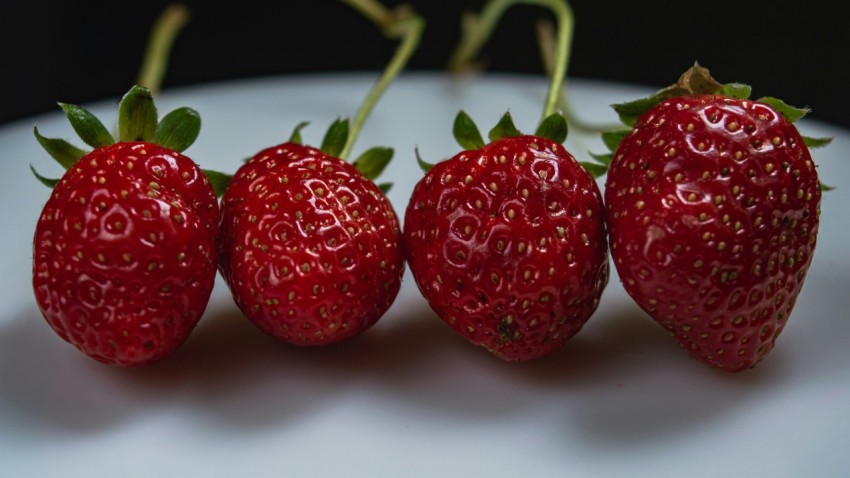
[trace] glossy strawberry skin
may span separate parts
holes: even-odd
[[[170,354],[185,341],[203,313],[212,290],[216,271],[215,237],[217,229],[218,207],[215,195],[204,174],[189,158],[165,148],[145,142],[123,142],[96,149],[79,160],[60,180],[43,209],[35,231],[33,266],[33,284],[37,303],[44,317],[57,334],[94,359],[114,365],[135,366],[150,364]]]
[[[646,312],[668,330],[688,353],[702,362],[732,372],[752,367],[774,347],[775,340],[786,324],[802,286],[816,245],[821,189],[808,149],[794,126],[768,106],[759,102],[704,95],[668,99],[645,113],[618,147],[608,174],[605,194],[612,255],[625,289]]]
[[[220,241],[220,268],[240,309],[260,329],[282,341],[297,345],[326,345],[354,337],[375,324],[391,305],[398,293],[404,268],[400,247],[400,228],[396,214],[382,192],[351,165],[311,147],[293,143],[286,143],[260,151],[238,170],[222,199],[222,217]]]
[[[406,258],[420,290],[438,316],[460,334],[506,361],[525,361],[552,353],[581,328],[596,309],[608,278],[606,230],[601,196],[594,180],[561,145],[550,140],[532,136],[503,138],[476,150],[465,151],[448,160],[436,164],[416,185],[406,211],[404,233]]]

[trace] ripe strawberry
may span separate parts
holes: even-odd
[[[507,113],[489,135],[492,142],[486,145],[471,120],[462,111],[455,121],[455,134],[465,151],[433,166],[414,188],[405,216],[404,233],[406,259],[420,290],[438,316],[471,342],[482,346],[506,361],[528,360],[551,353],[580,330],[596,308],[608,279],[607,243],[601,194],[593,178],[561,144],[566,135],[566,121],[558,114],[550,116],[534,136],[519,134]]]
[[[637,304],[672,334],[681,346],[699,361],[733,373],[753,366],[775,346],[775,340],[787,323],[809,267],[817,240],[821,188],[807,145],[822,145],[827,141],[802,138],[791,122],[804,114],[775,99],[748,100],[750,89],[743,85],[719,85],[703,67],[694,66],[676,84],[646,100],[615,106],[632,130],[607,136],[606,140],[614,151],[606,182],[605,196],[612,255],[624,287]]]
[[[354,166],[336,157],[336,150],[326,144],[321,150],[301,144],[297,139],[260,151],[238,170],[222,198],[222,216],[220,240],[220,268],[238,306],[249,319],[264,331],[283,341],[298,345],[324,345],[351,338],[373,325],[392,304],[400,288],[403,264],[400,248],[400,229],[395,212],[380,188]],[[385,165],[392,153],[390,149],[376,148],[368,152],[356,163],[372,178],[378,173],[369,169],[376,161]]]
[[[375,324],[393,303],[399,291],[404,268],[398,219],[385,194],[390,185],[376,186],[373,182],[391,160],[393,150],[377,146],[366,151],[351,164],[345,161],[361,127],[385,89],[404,66],[418,44],[425,22],[405,4],[392,11],[373,1],[367,8],[358,1],[351,5],[379,25],[389,37],[402,37],[402,44],[360,107],[350,129],[348,120],[338,120],[331,125],[319,149],[302,145],[300,131],[307,123],[299,124],[288,142],[262,150],[240,167],[222,198],[222,217],[219,243],[220,269],[239,308],[260,329],[282,341],[297,345],[325,345],[352,338]]]
[[[185,107],[174,111],[157,124],[157,115],[149,89],[135,87],[123,98],[119,108],[118,143],[93,115],[74,105],[62,105],[75,130],[94,150],[87,153],[62,140],[45,138],[35,129],[37,140],[68,170],[59,181],[36,176],[54,189],[37,222],[34,239],[33,282],[35,296],[43,316],[58,335],[97,361],[124,366],[146,365],[168,355],[186,340],[207,305],[216,273],[215,235],[217,231],[218,209],[215,192],[205,173],[189,158],[179,153],[193,143],[201,126],[197,113]]]

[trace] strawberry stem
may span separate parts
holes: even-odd
[[[137,79],[137,84],[149,88],[153,94],[158,93],[164,76],[171,48],[178,33],[188,21],[189,13],[188,8],[181,4],[171,4],[161,14],[154,25],[150,36],[140,72]]]
[[[380,28],[386,36],[392,39],[403,39],[390,62],[385,68],[380,77],[369,92],[354,116],[345,145],[339,155],[340,159],[345,159],[350,153],[361,129],[377,102],[391,83],[403,69],[418,46],[424,27],[424,20],[405,5],[401,5],[392,10],[388,9],[375,0],[341,0],[347,4],[357,10]]]
[[[470,69],[471,59],[476,56],[491,35],[501,17],[508,8],[516,4],[528,4],[546,7],[555,15],[558,26],[557,39],[557,44],[553,66],[551,70],[550,83],[541,119],[545,119],[557,111],[561,89],[565,79],[574,23],[573,11],[566,0],[490,0],[484,7],[479,16],[470,15],[465,18],[461,41],[450,59],[449,68],[454,71],[464,71]]]
[[[566,87],[566,70],[565,73],[565,84],[560,88],[558,102],[571,129],[591,133],[599,133],[623,127],[619,124],[594,124],[586,121],[579,117],[573,109],[569,100],[568,87]],[[557,52],[557,41],[555,29],[550,22],[541,20],[537,25],[537,35],[539,48],[545,71],[548,75],[552,75],[555,67],[555,63]],[[569,55],[572,48],[568,45],[567,50],[568,57],[564,64],[566,69],[569,64]]]

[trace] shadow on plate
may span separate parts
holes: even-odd
[[[783,358],[780,352],[752,371],[734,376],[715,372],[687,358],[669,336],[635,308],[622,303],[608,306],[559,352],[549,357],[518,364],[505,363],[467,342],[436,318],[421,298],[405,298],[371,330],[350,341],[322,348],[293,347],[275,340],[250,324],[232,304],[211,308],[187,342],[174,355],[150,367],[126,369],[97,364],[57,338],[34,307],[28,308],[0,327],[0,409],[24,432],[48,427],[70,433],[99,431],[156,414],[173,413],[226,429],[247,431],[306,420],[339,404],[362,400],[373,407],[398,409],[398,413],[486,423],[529,410],[556,405],[553,426],[580,430],[593,439],[624,445],[672,435],[707,422],[743,402],[769,392],[783,376]]]

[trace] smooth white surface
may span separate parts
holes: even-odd
[[[819,244],[804,290],[776,349],[757,368],[735,375],[714,371],[692,360],[628,298],[614,275],[598,310],[584,329],[554,356],[523,364],[505,364],[457,336],[430,312],[408,272],[398,301],[375,327],[352,341],[327,348],[301,349],[276,342],[242,319],[220,279],[205,316],[187,343],[173,356],[150,368],[127,370],[96,364],[59,339],[40,316],[31,293],[31,241],[37,216],[49,193],[28,172],[30,162],[46,175],[60,174],[30,133],[35,121],[45,136],[72,138],[73,132],[60,112],[0,127],[0,266],[0,474],[11,477],[154,476],[344,476],[348,477],[593,476],[715,476],[846,477],[850,436],[850,233],[850,132],[805,119],[798,125],[805,135],[836,137],[831,146],[813,153],[823,181],[839,188],[824,195]],[[317,145],[332,119],[353,114],[375,74],[260,79],[166,91],[158,99],[161,114],[183,104],[199,110],[204,122],[200,138],[186,153],[205,167],[233,172],[243,159],[265,147],[284,142],[298,121],[313,122],[303,133],[306,142]],[[383,97],[355,147],[354,155],[373,145],[394,146],[397,155],[384,175],[396,184],[389,196],[401,217],[419,172],[412,153],[417,144],[425,160],[437,160],[457,153],[450,127],[458,108],[469,112],[485,133],[508,108],[522,131],[534,131],[547,87],[540,77],[483,76],[456,82],[435,74],[403,76]],[[616,120],[608,105],[650,92],[644,89],[578,80],[569,83],[574,106],[584,119],[607,122]],[[573,132],[566,146],[580,158],[603,149],[600,141]],[[88,106],[108,124],[116,119],[116,100]]]

